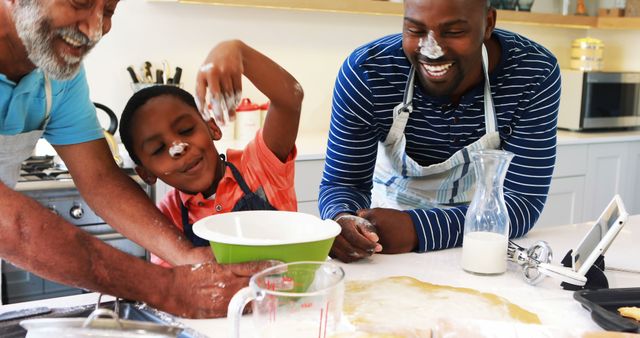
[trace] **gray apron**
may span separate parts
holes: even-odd
[[[411,68],[402,103],[396,106],[393,111],[394,119],[388,134],[384,142],[379,142],[372,192],[372,207],[392,208],[399,210],[441,208],[449,207],[469,202],[475,190],[475,176],[469,153],[473,151],[484,149],[498,149],[500,145],[500,138],[496,128],[497,122],[491,94],[488,72],[488,57],[486,49],[483,44],[482,49],[482,60],[485,82],[484,88],[485,134],[478,140],[453,154],[450,158],[441,163],[426,166],[422,166],[409,157],[405,152],[406,141],[404,130],[410,114],[413,108],[412,101],[414,88],[415,68]]]
[[[50,119],[50,112],[52,104],[52,95],[51,84],[46,74],[44,77],[44,84],[46,101],[45,106],[45,116],[43,122],[37,130],[30,131],[15,135],[0,135],[0,181],[8,187],[13,188],[17,182],[20,172],[21,163],[25,160],[30,157],[35,148],[36,144],[43,134],[46,127]],[[2,287],[0,278],[0,305],[2,297]],[[0,260],[0,275],[2,271],[1,258]]]

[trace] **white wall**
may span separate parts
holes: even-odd
[[[328,127],[331,103],[331,95],[336,73],[346,56],[356,47],[383,35],[400,32],[402,21],[400,16],[383,16],[218,6],[196,5],[129,0],[120,2],[113,20],[113,29],[86,59],[86,66],[93,100],[110,106],[119,114],[132,92],[126,67],[130,65],[139,66],[145,59],[159,65],[165,58],[173,67],[182,66],[184,88],[192,92],[196,71],[208,52],[217,42],[234,38],[241,39],[273,59],[294,75],[306,90],[300,132],[326,131]],[[634,56],[633,47],[640,45],[640,31],[595,30],[590,32],[586,30],[509,24],[500,26],[523,34],[543,44],[555,53],[563,67],[568,67],[571,40],[590,34],[605,41],[605,64],[608,69],[640,70],[640,64]],[[267,100],[246,82],[244,95],[260,102]],[[539,0],[534,9],[555,9],[556,4],[550,0]]]

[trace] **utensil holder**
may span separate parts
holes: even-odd
[[[143,82],[139,83],[131,83],[131,88],[135,94],[135,92],[137,92],[142,89],[155,86],[174,86],[180,88],[182,88],[183,84],[181,83],[176,84],[172,83],[165,84],[153,83],[148,83]]]

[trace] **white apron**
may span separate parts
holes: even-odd
[[[410,114],[413,108],[412,101],[414,88],[415,68],[411,68],[405,90],[403,102],[395,107],[393,112],[394,118],[391,128],[384,142],[379,142],[373,182],[372,199],[372,207],[391,208],[401,210],[418,209],[445,208],[469,202],[475,190],[475,175],[470,156],[471,151],[486,149],[498,149],[500,145],[500,138],[496,128],[497,122],[490,87],[488,72],[488,57],[486,49],[483,44],[482,49],[482,62],[485,80],[484,91],[484,103],[486,134],[476,141],[453,154],[450,158],[441,163],[425,166],[421,166],[405,153],[406,141],[404,130]]]
[[[0,181],[8,187],[13,189],[19,177],[21,164],[24,160],[30,157],[38,141],[41,137],[50,119],[50,112],[52,104],[52,95],[51,84],[46,74],[44,77],[45,99],[45,117],[39,129],[15,135],[0,135]],[[0,305],[2,302],[2,281],[0,278]],[[2,261],[0,258],[0,276],[2,271]]]

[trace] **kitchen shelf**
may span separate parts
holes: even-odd
[[[150,1],[173,2],[191,4],[203,4],[228,6],[284,9],[352,13],[375,15],[392,15],[401,16],[403,12],[403,3],[374,0],[150,0]],[[504,10],[497,10],[498,23],[506,23],[586,29],[640,29],[640,18],[629,18],[565,15],[546,13],[538,13]]]

